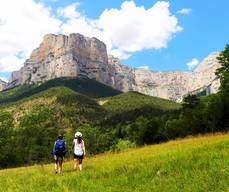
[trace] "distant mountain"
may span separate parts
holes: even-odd
[[[195,71],[178,71],[158,72],[142,69],[134,69],[121,64],[119,59],[107,54],[106,45],[96,38],[89,38],[82,35],[73,33],[68,36],[62,35],[57,35],[49,34],[45,36],[43,41],[38,48],[33,51],[29,59],[25,61],[24,66],[18,71],[12,73],[12,77],[10,83],[8,84],[8,88],[18,85],[42,82],[60,77],[73,77],[83,75],[114,88],[114,89],[125,92],[132,91],[137,91],[149,95],[177,101],[181,101],[183,96],[190,92],[201,89],[207,86],[209,87],[208,93],[213,93],[217,92],[219,86],[219,82],[217,79],[216,81],[215,70],[220,66],[216,58],[218,53],[211,54],[197,67]]]

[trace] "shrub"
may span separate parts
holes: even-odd
[[[125,151],[125,150],[136,147],[136,143],[134,142],[132,142],[128,140],[119,139],[117,143],[116,142],[115,146],[112,147],[111,150],[117,152]]]

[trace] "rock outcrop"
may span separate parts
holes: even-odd
[[[17,81],[17,84],[34,83],[55,78],[59,77],[68,76],[76,76],[80,74],[86,75],[90,78],[94,78],[99,81],[106,84],[110,82],[106,82],[108,74],[106,67],[108,66],[108,61],[107,54],[106,45],[97,39],[95,38],[87,38],[79,34],[70,34],[69,36],[48,34],[44,38],[44,39],[39,48],[35,49],[32,53],[29,59],[24,63],[24,67],[20,71],[12,72],[12,82]]]
[[[7,82],[6,82],[1,79],[0,80],[0,91],[4,90],[7,86]]]
[[[217,92],[219,85],[214,73],[219,66],[216,58],[219,53],[214,53],[210,55],[193,71],[182,71],[160,72],[156,72],[148,70],[131,68],[121,64],[119,59],[109,55],[107,55],[106,45],[98,39],[85,37],[82,35],[73,33],[68,36],[62,35],[47,34],[44,39],[39,48],[35,49],[32,53],[29,59],[25,62],[23,67],[18,71],[12,73],[11,83],[7,86],[10,87],[21,84],[41,82],[59,77],[72,77],[80,75],[85,75],[107,85],[111,86],[116,89],[126,92],[131,90],[140,92],[148,95],[155,96],[177,101],[180,101],[184,95],[190,92],[194,92],[200,89],[205,89],[209,93]]]
[[[135,70],[135,85],[134,90],[150,95],[164,98],[177,101],[182,101],[183,96],[191,92],[205,91],[207,95],[208,94],[217,92],[219,87],[219,80],[216,79],[215,71],[220,66],[217,60],[218,53],[212,53],[205,59],[200,63],[194,71],[179,71],[159,72],[155,72],[147,70],[138,70],[140,69]]]

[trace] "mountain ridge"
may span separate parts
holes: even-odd
[[[32,53],[29,59],[27,59],[22,68],[18,71],[13,72],[8,88],[23,84],[31,84],[61,77],[73,77],[83,75],[112,87],[117,90],[125,92],[131,91],[135,91],[152,96],[159,97],[176,101],[181,101],[184,95],[207,86],[209,84],[209,89],[208,93],[214,93],[218,91],[219,81],[216,80],[215,71],[219,66],[217,59],[218,53],[211,54],[199,65],[203,68],[198,67],[193,71],[173,71],[161,72],[132,68],[121,64],[120,60],[112,56],[107,53],[106,45],[101,41],[96,38],[89,38],[77,33],[73,33],[68,36],[64,35],[57,35],[49,34],[44,36],[44,39],[39,48],[35,49]]]

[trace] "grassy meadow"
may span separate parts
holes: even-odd
[[[161,144],[142,147],[143,148],[130,149],[117,154],[104,154],[86,158],[84,162],[84,168],[83,172],[73,171],[71,161],[65,161],[64,166],[63,175],[54,175],[53,164],[47,165],[37,165],[28,167],[0,170],[0,192],[41,192],[50,191],[54,192],[85,191],[97,192],[108,191],[110,192],[115,191],[119,192],[138,191],[150,192],[155,191],[183,191],[187,192],[200,191],[206,192],[213,191],[229,191],[229,133],[226,134],[221,134],[200,136],[177,140]]]

